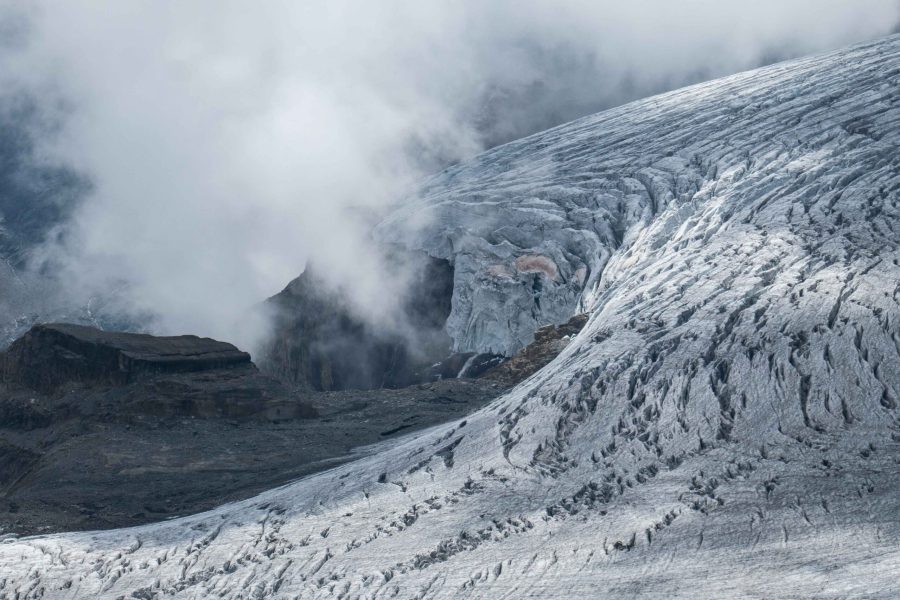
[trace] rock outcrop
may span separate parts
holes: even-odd
[[[35,325],[21,338],[12,344],[2,356],[3,375],[6,382],[20,384],[42,392],[51,392],[66,384],[99,385],[122,385],[155,375],[206,371],[251,365],[250,355],[227,343],[190,335],[163,337],[141,334],[105,331],[85,326],[61,323]]]
[[[227,343],[189,335],[168,337],[105,331],[84,326],[59,323],[36,325],[0,355],[4,397],[0,399],[0,411],[5,424],[18,423],[25,429],[39,426],[50,418],[63,418],[77,414],[87,418],[99,415],[128,418],[136,413],[174,416],[290,419],[314,415],[311,406],[295,400],[290,389],[274,378],[261,374],[246,353]],[[35,402],[34,393],[40,394],[41,402]]]
[[[534,335],[534,341],[512,357],[478,375],[485,379],[506,383],[513,385],[523,381],[548,364],[562,352],[587,323],[589,316],[584,313],[573,317],[565,323],[559,326],[551,325],[545,326],[537,330]]]
[[[273,314],[272,335],[266,345],[261,362],[263,370],[292,384],[320,391],[351,389],[397,388],[429,380],[428,367],[450,354],[451,340],[443,329],[451,309],[453,270],[447,261],[416,257],[403,265],[414,273],[401,297],[395,299],[398,309],[395,320],[379,323],[360,315],[342,292],[330,286],[310,267],[277,295],[268,300],[267,307]]]

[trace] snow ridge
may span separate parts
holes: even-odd
[[[514,323],[523,308],[535,319],[572,314],[579,304],[592,313],[589,323],[554,362],[505,396],[464,420],[428,430],[362,460],[209,513],[129,530],[8,540],[0,545],[0,596],[28,598],[135,597],[317,598],[612,597],[897,597],[900,593],[900,412],[900,36],[826,55],[785,63],[629,104],[495,149],[438,176],[426,186],[422,198],[383,223],[379,235],[456,261],[453,336],[460,347],[506,349],[522,343],[529,322]],[[515,292],[531,276],[544,285],[536,314],[532,291]]]

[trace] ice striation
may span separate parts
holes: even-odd
[[[900,36],[826,55],[780,64],[626,105],[493,150],[436,178],[425,190],[424,200],[397,213],[381,232],[396,236],[402,218],[426,223],[409,245],[456,261],[453,329],[461,346],[498,349],[524,340],[530,318],[567,319],[580,305],[591,314],[589,322],[555,361],[485,408],[463,419],[405,438],[362,460],[204,514],[127,530],[6,540],[0,544],[0,596],[19,598],[309,598],[846,597],[897,598],[900,593],[900,158]],[[530,314],[528,275],[541,277],[540,307]]]

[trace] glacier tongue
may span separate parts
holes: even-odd
[[[538,321],[563,320],[581,304],[592,313],[588,324],[555,361],[505,396],[468,418],[412,436],[367,458],[213,512],[129,530],[5,540],[0,546],[0,597],[456,598],[465,597],[897,597],[900,593],[900,205],[900,36],[838,52],[766,68],[633,103],[500,147],[435,177],[420,199],[382,223],[378,235],[456,262],[451,333],[460,349],[506,351],[524,343]],[[535,306],[534,282],[544,287]]]

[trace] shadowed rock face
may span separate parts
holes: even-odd
[[[309,269],[268,302],[275,314],[274,330],[262,362],[263,370],[287,382],[319,391],[358,389],[398,388],[417,383],[457,378],[478,378],[490,372],[492,380],[512,385],[524,379],[552,360],[565,347],[560,338],[576,333],[587,319],[582,316],[558,326],[546,324],[550,317],[532,315],[527,322],[544,326],[522,337],[533,340],[525,349],[513,344],[503,346],[510,353],[463,351],[451,351],[454,344],[449,332],[454,283],[454,268],[448,260],[419,256],[418,271],[404,298],[397,301],[402,304],[406,329],[402,332],[393,324],[374,324],[356,315],[339,293],[329,288],[313,269]],[[544,257],[527,255],[515,261],[517,272],[529,274],[530,279],[523,284],[535,293],[534,301],[540,304],[541,279],[554,280],[557,276],[555,264]],[[499,319],[505,313],[514,321],[518,310],[498,310],[494,316]],[[503,370],[495,369],[514,353],[517,357]]]
[[[404,297],[396,300],[401,309],[403,323],[373,323],[357,315],[341,293],[333,290],[310,268],[267,302],[275,316],[273,333],[261,363],[263,370],[291,384],[321,391],[353,389],[397,388],[429,380],[428,367],[450,354],[451,340],[444,330],[453,290],[453,268],[447,261],[422,257],[412,268],[416,271]]]
[[[154,375],[205,371],[250,365],[250,355],[225,342],[193,336],[159,337],[143,334],[112,332],[71,324],[38,324],[13,344],[3,356],[4,375],[7,382],[23,385],[41,392],[50,392],[67,383],[121,385]]]
[[[36,325],[0,356],[3,376],[0,382],[0,529],[25,532],[135,524],[207,507],[234,495],[246,494],[260,486],[277,485],[317,460],[346,450],[340,446],[319,454],[307,447],[302,452],[290,433],[298,429],[308,435],[317,412],[309,399],[297,397],[289,387],[257,370],[248,354],[225,342],[191,336],[166,337],[105,331],[71,324]]]
[[[119,419],[135,415],[244,418],[253,416],[274,419],[297,418],[315,414],[309,406],[293,400],[290,390],[280,382],[259,372],[246,353],[227,343],[194,336],[159,337],[143,334],[111,332],[70,324],[36,325],[0,356],[3,367],[4,397],[0,403],[0,416],[5,424],[27,430],[47,425],[50,421],[69,417]]]

